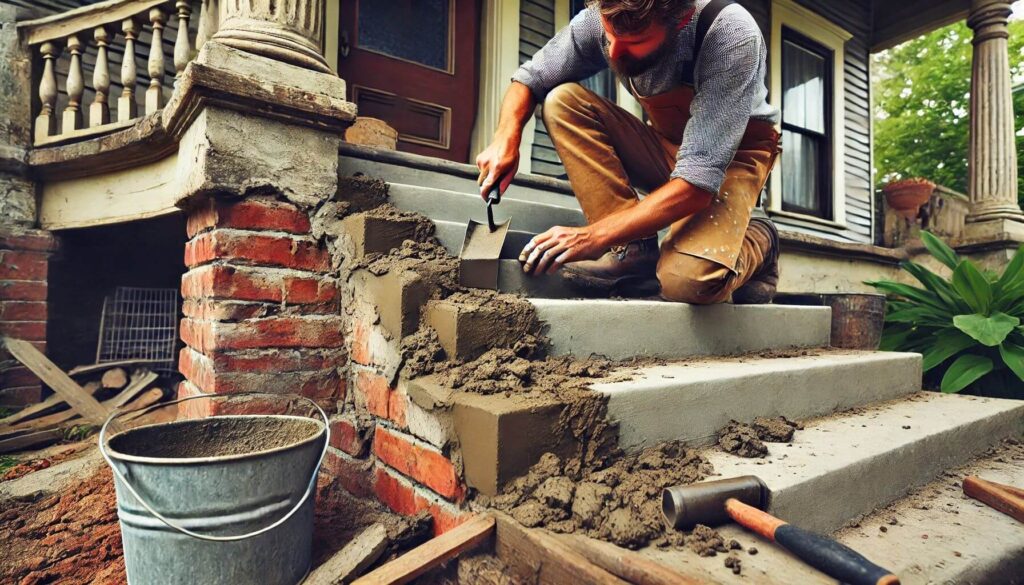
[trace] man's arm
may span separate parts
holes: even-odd
[[[506,92],[501,106],[498,125],[494,138],[489,146],[477,156],[476,163],[481,172],[481,196],[485,199],[495,181],[501,178],[500,191],[505,191],[518,170],[519,150],[523,129],[526,123],[533,114],[536,106],[536,101],[532,92],[526,85],[513,81]]]

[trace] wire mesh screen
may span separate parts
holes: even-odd
[[[173,374],[176,370],[175,365],[178,316],[178,291],[174,288],[149,288],[117,287],[114,293],[104,299],[97,352],[97,363],[125,360],[143,360],[151,363],[151,369],[165,375]]]

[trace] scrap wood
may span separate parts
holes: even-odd
[[[556,538],[592,563],[619,577],[637,585],[697,585],[704,582],[679,573],[638,553],[607,542],[589,538],[581,535],[567,534]]]
[[[22,434],[0,440],[0,453],[7,453],[48,444],[62,440],[76,427],[90,426],[79,420],[64,423],[54,428]],[[162,397],[163,391],[159,389],[150,389],[125,406],[130,409],[144,408],[158,402]]]
[[[1019,488],[985,480],[975,476],[967,476],[963,481],[963,490],[965,494],[984,503],[996,510],[1012,517],[1020,522],[1024,522],[1024,491]]]
[[[65,400],[71,408],[79,412],[85,420],[101,426],[110,412],[37,349],[26,341],[5,337],[3,339],[9,354],[24,365]],[[116,421],[112,421],[110,427],[111,431],[116,432],[122,430]]]
[[[32,419],[48,410],[60,405],[67,405],[61,396],[57,394],[53,394],[43,401],[29,407],[27,407],[18,412],[0,420],[0,434],[9,427],[27,419]],[[88,383],[83,388],[93,396],[100,390],[101,386],[97,383]]]
[[[69,376],[74,377],[95,372],[101,372],[108,369],[120,367],[127,368],[138,366],[142,366],[153,363],[153,360],[135,359],[131,359],[76,366],[67,372]]]
[[[106,370],[101,377],[101,384],[103,388],[112,389],[119,389],[125,387],[129,381],[127,372],[122,368],[119,367]]]
[[[131,384],[114,396],[102,402],[101,405],[112,410],[123,407],[141,391],[157,379],[158,375],[150,370],[136,376]],[[12,425],[9,430],[14,431],[33,429],[43,429],[78,417],[78,413],[72,410],[66,410],[60,412]],[[0,437],[4,434],[5,429],[0,429]]]
[[[316,569],[303,581],[303,585],[339,585],[364,571],[382,555],[388,544],[387,530],[383,524],[377,523],[363,530],[346,545]]]
[[[538,584],[565,584],[582,583],[602,585],[627,585],[628,582],[594,564],[545,531],[538,529],[527,529],[508,515],[501,513],[494,513],[497,522],[495,552],[499,558],[522,579],[535,579]]]
[[[387,585],[407,583],[431,569],[488,540],[495,531],[495,519],[488,515],[482,515],[468,521],[432,539],[401,556],[383,565],[372,572],[354,581],[352,585]]]

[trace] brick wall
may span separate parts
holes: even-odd
[[[179,368],[186,379],[178,390],[182,398],[199,392],[216,393],[251,391],[297,393],[316,400],[324,409],[333,410],[337,402],[345,399],[345,354],[336,277],[332,276],[329,256],[311,235],[308,214],[293,205],[268,197],[252,197],[241,200],[212,200],[189,213],[185,263],[188,269],[182,279],[183,313],[180,335],[186,346],[180,353]],[[221,403],[195,400],[188,405],[207,410]],[[253,411],[265,407],[263,402],[253,401]]]
[[[47,298],[47,282],[49,257],[57,248],[57,239],[47,231],[9,226],[2,226],[0,230],[0,334],[29,341],[42,351],[46,350]],[[20,366],[0,369],[0,405],[23,405],[41,400],[41,383],[30,371]],[[6,361],[10,358],[4,353],[0,358]]]

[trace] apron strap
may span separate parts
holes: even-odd
[[[694,73],[695,65],[700,53],[705,38],[710,28],[722,10],[730,5],[735,3],[734,0],[711,0],[704,8],[701,12],[697,20],[692,59],[683,65],[683,74],[682,79],[684,84],[694,86]]]

